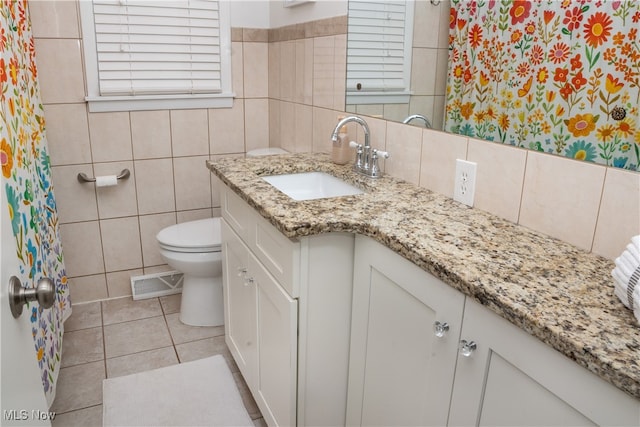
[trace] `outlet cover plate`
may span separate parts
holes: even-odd
[[[456,159],[456,169],[454,193],[454,200],[469,206],[473,206],[474,200],[476,180],[477,163],[460,159]]]

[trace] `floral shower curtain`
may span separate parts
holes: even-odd
[[[9,214],[16,243],[16,250],[20,265],[19,277],[23,284],[34,285],[41,277],[48,277],[54,281],[56,288],[56,298],[53,308],[44,310],[37,304],[31,303],[27,311],[30,316],[35,350],[46,398],[50,406],[55,396],[55,385],[60,368],[63,322],[71,313],[68,286],[59,234],[59,226],[46,141],[44,116],[37,79],[34,45],[28,8],[26,1],[3,0],[0,7],[0,157],[2,171],[2,180],[8,199],[8,206],[1,206]]]
[[[573,0],[554,1],[544,0],[527,1],[507,0],[452,0],[449,44],[450,50],[445,127],[450,132],[532,149],[630,170],[640,170],[640,124],[639,115],[640,91],[640,1]]]

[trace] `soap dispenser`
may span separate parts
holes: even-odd
[[[333,163],[341,165],[345,164],[349,162],[351,157],[351,150],[349,146],[349,139],[347,131],[347,126],[346,124],[341,127],[339,131],[337,140],[333,144],[332,148],[331,159]],[[338,120],[341,120],[345,117],[338,117]]]

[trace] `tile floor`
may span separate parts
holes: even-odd
[[[224,327],[192,327],[182,324],[179,319],[180,294],[134,301],[131,297],[106,301],[74,305],[72,315],[65,323],[61,370],[58,379],[56,397],[50,410],[57,412],[52,427],[102,426],[102,379],[115,377],[158,368],[220,354],[224,356],[234,377],[248,413],[256,426],[267,426],[224,341]]]

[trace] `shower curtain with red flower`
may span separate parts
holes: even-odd
[[[51,177],[51,172],[45,132],[45,123],[37,77],[34,45],[28,8],[26,1],[3,0],[0,6],[0,160],[2,168],[2,183],[7,194],[8,206],[0,206],[3,215],[9,214],[16,245],[16,253],[21,265],[17,275],[23,285],[32,287],[42,276],[54,280],[56,293],[53,308],[43,310],[37,303],[30,303],[22,313],[30,316],[35,352],[47,401],[50,406],[55,396],[55,385],[61,365],[63,322],[71,313],[66,273],[60,240],[58,219]]]
[[[630,170],[640,170],[640,124],[639,115],[640,91],[640,1],[570,0],[559,1],[469,0],[451,0],[449,45],[450,50],[445,121],[445,129],[451,132]]]

